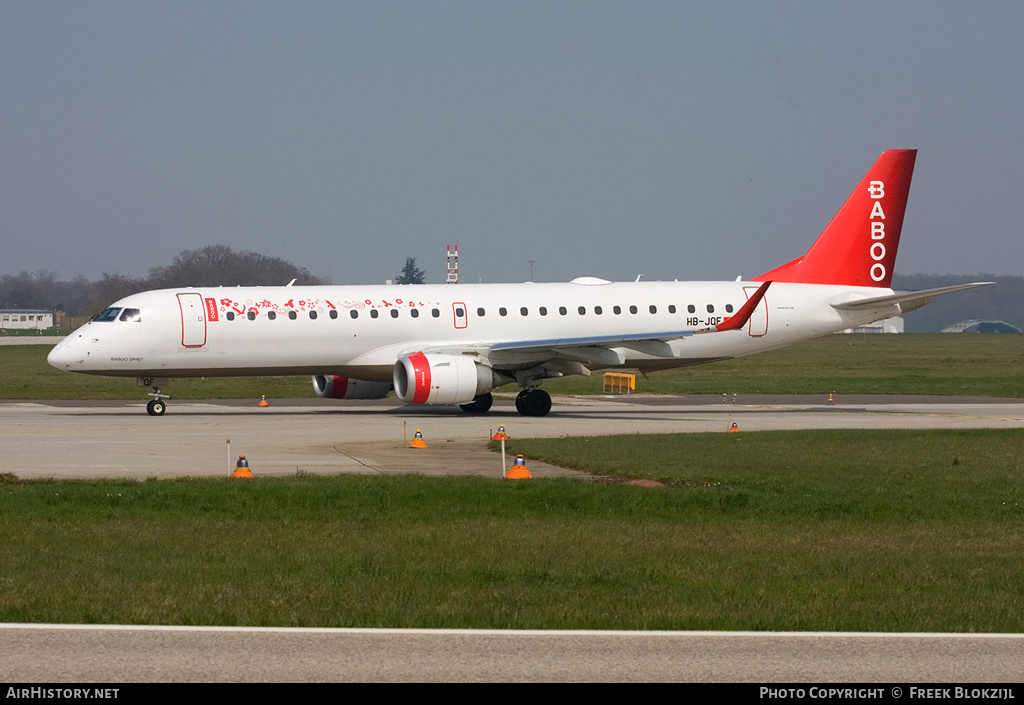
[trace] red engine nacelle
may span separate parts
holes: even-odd
[[[322,398],[343,399],[377,399],[384,398],[391,389],[391,385],[385,382],[360,380],[336,375],[317,375],[312,377],[313,388],[317,396]]]
[[[403,401],[409,403],[434,405],[449,404],[464,404],[473,401],[475,397],[489,392],[501,382],[491,368],[479,364],[468,356],[452,355],[427,355],[422,352],[400,358],[395,364],[393,378],[396,395]]]

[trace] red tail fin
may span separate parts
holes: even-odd
[[[905,212],[917,150],[887,150],[877,160],[805,255],[758,277],[753,281],[765,281],[845,285],[889,288]]]

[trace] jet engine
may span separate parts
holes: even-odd
[[[312,379],[313,388],[318,397],[325,398],[354,400],[355,399],[376,399],[385,398],[392,386],[386,382],[361,380],[335,375],[314,375]]]
[[[479,395],[488,394],[494,387],[507,382],[489,367],[478,363],[470,357],[462,355],[428,355],[421,352],[398,358],[394,368],[394,388],[399,399],[407,403],[435,405],[464,404],[471,402]]]

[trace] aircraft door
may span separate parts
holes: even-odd
[[[763,336],[767,333],[768,323],[768,294],[766,294],[752,313],[747,325],[748,335],[752,337],[759,337]],[[753,286],[749,287],[744,287],[744,293],[747,300],[758,290],[758,287]]]
[[[466,305],[462,302],[453,302],[454,327],[457,329],[465,329],[468,324],[468,312]]]
[[[181,313],[182,331],[181,342],[183,347],[190,348],[201,348],[206,344],[207,334],[205,311],[201,295],[197,293],[183,293],[177,295]]]

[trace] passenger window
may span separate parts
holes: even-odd
[[[396,309],[392,309],[390,312],[391,317],[394,318],[398,318],[400,312]],[[457,315],[461,315],[461,309],[457,310]]]
[[[708,313],[714,313],[714,306],[710,304],[708,304],[706,308]]]
[[[267,314],[267,318],[270,320],[275,320],[276,318],[276,313],[273,311],[269,311]]]
[[[724,307],[727,313],[732,313],[734,309],[732,304],[728,304]]]
[[[246,314],[246,318],[251,321],[256,319],[256,313],[253,311],[248,311]]]
[[[289,311],[288,314],[288,318],[291,320],[296,320],[297,318],[297,313],[294,311]]]
[[[458,307],[455,309],[455,313],[456,317],[461,318],[465,317],[465,311],[462,307]],[[394,314],[393,315],[397,316],[397,311],[396,311],[392,313]]]
[[[668,307],[668,311],[671,315],[672,314],[676,313],[676,306],[674,305],[669,305]]]
[[[567,310],[566,307],[562,306],[560,307],[559,308],[559,314],[563,316],[567,314]]]
[[[695,313],[695,306],[691,304],[691,305],[686,306],[689,313]]]
[[[417,309],[411,309],[410,312],[410,316],[413,318],[418,318],[419,314],[419,310]]]
[[[507,309],[504,307],[500,307],[499,310],[499,315],[503,317],[508,315],[507,314]]]
[[[594,311],[595,315],[601,315],[603,311],[602,307],[600,306],[595,306]]]
[[[651,314],[656,314],[657,312],[657,307],[654,305],[649,305],[649,310]]]
[[[332,319],[337,319],[338,317],[338,313],[336,310],[332,309],[329,313],[329,317]]]
[[[353,319],[357,319],[359,315],[358,311],[353,309],[354,310],[350,310],[350,317]]]
[[[235,317],[235,313],[230,311],[226,313],[226,319],[229,321],[233,321]]]
[[[617,305],[613,307],[613,312],[616,316],[621,314],[621,307]]]
[[[542,317],[547,315],[547,311],[546,307],[541,306],[543,307],[539,307],[539,313]]]
[[[632,304],[629,308],[630,313],[632,314],[636,314],[638,310],[636,306]]]
[[[579,315],[585,315],[586,313],[586,309],[584,306],[580,306],[579,305],[578,310]]]
[[[485,309],[483,308],[478,308],[476,312],[478,317],[484,317],[485,315]]]
[[[431,312],[432,317],[437,318],[440,316],[440,312],[438,308],[433,308]]]
[[[528,309],[525,307],[521,307],[520,312],[521,316],[526,317],[528,314]]]
[[[318,314],[315,310],[310,310],[309,313],[309,317],[312,321],[316,319]]]
[[[379,314],[379,312],[375,309],[371,309],[370,312],[370,316],[373,320],[374,319],[378,318]]]

